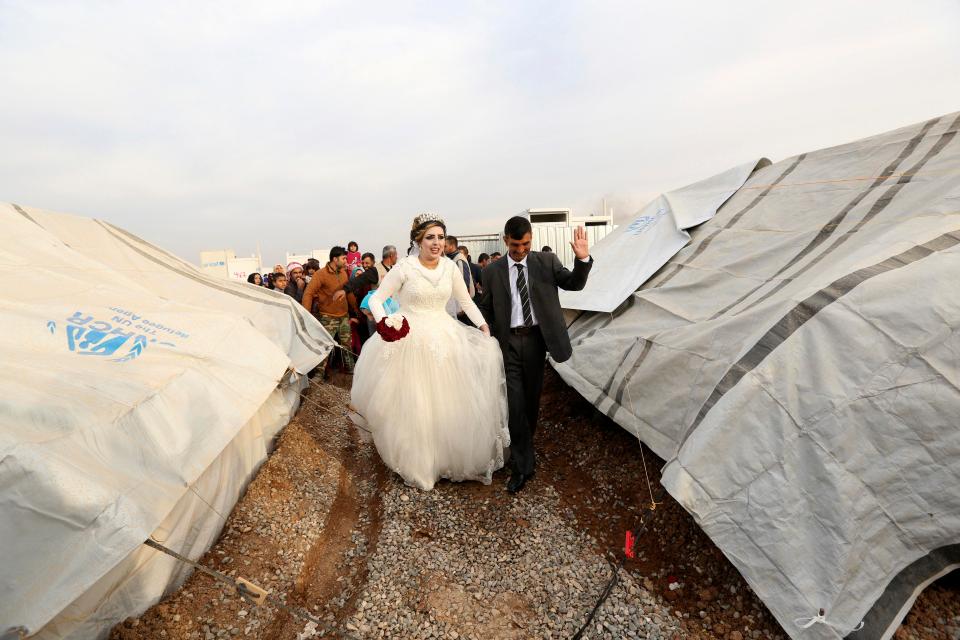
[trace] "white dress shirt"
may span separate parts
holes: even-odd
[[[530,302],[532,325],[538,324],[532,300],[532,288],[530,276],[527,266],[527,260],[529,253],[520,262],[516,261],[508,254],[504,258],[508,260],[509,272],[509,281],[511,293],[511,328],[524,326],[523,310],[517,286],[517,277],[518,273],[517,264],[523,265],[528,294]],[[585,258],[576,258],[579,262],[589,263],[591,259],[589,255]]]
[[[523,310],[517,286],[518,269],[516,265],[522,265],[524,269],[524,273],[530,305],[532,326],[538,324],[532,301],[532,290],[529,271],[527,268],[527,258],[529,254],[520,261],[515,261],[509,254],[505,257],[509,260],[509,280],[511,292],[511,328],[524,326]]]

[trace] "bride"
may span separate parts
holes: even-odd
[[[446,226],[443,220],[431,213],[415,217],[411,231],[411,246],[419,248],[390,270],[368,303],[379,333],[366,343],[356,364],[351,396],[352,404],[368,423],[378,451],[384,462],[409,484],[429,491],[440,477],[456,481],[477,480],[489,485],[493,472],[503,466],[504,449],[509,445],[505,379],[501,352],[478,308],[470,298],[462,276],[444,252]],[[447,313],[445,306],[452,295],[479,330],[465,326]],[[383,304],[391,296],[399,302],[400,313],[386,317]]]

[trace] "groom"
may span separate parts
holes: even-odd
[[[533,438],[536,427],[547,351],[556,362],[566,361],[571,355],[572,349],[559,302],[558,287],[567,290],[580,290],[585,286],[592,264],[585,229],[578,227],[570,244],[576,257],[573,272],[563,267],[554,253],[531,252],[532,230],[529,220],[517,215],[506,222],[503,238],[508,250],[507,256],[488,265],[480,276],[485,288],[478,306],[501,347],[506,376],[511,444],[510,465],[511,475],[506,487],[508,492],[517,493],[534,474],[535,464]]]

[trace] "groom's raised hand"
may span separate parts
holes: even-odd
[[[574,239],[569,243],[577,259],[584,260],[589,257],[589,245],[586,232],[584,226],[578,226],[574,232]]]

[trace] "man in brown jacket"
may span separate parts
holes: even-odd
[[[350,310],[357,310],[356,298],[352,295],[334,297],[335,292],[342,290],[348,279],[348,272],[346,266],[346,249],[340,246],[335,246],[330,250],[328,263],[314,274],[303,293],[302,304],[307,310],[313,312],[314,301],[319,312],[315,315],[327,331],[341,345],[344,364],[348,374],[353,372],[354,361],[350,350],[351,342],[351,325]]]

